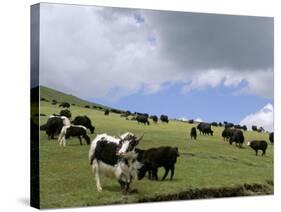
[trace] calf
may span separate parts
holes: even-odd
[[[158,180],[158,174],[157,176],[158,168],[160,167],[164,167],[165,171],[165,173],[163,177],[162,176],[162,180],[166,180],[165,179],[168,174],[169,170],[171,170],[170,180],[174,179],[173,178],[176,160],[179,155],[178,149],[179,148],[175,147],[163,146],[165,147],[153,148],[146,150],[136,149],[137,156],[137,160],[141,163],[144,164],[139,168],[138,173],[138,179],[141,180],[145,175],[147,171],[149,174],[149,179],[154,180]]]
[[[255,149],[256,155],[258,155],[258,150],[262,150],[262,156],[266,154],[266,150],[268,145],[266,141],[262,140],[254,140],[250,142],[248,142],[248,146],[250,146],[254,151]]]
[[[122,192],[125,194],[129,191],[130,184],[137,174],[138,164],[136,160],[135,146],[139,143],[143,136],[137,138],[134,134],[127,132],[117,138],[106,134],[100,134],[92,141],[91,146],[89,152],[89,159],[96,181],[96,186],[98,191],[101,191],[102,189],[100,182],[100,173],[102,173],[108,177],[115,178],[117,179],[121,187]]]
[[[64,126],[62,129],[58,139],[59,144],[65,146],[66,144],[66,139],[68,139],[70,137],[78,137],[80,142],[80,145],[82,145],[82,142],[81,137],[83,137],[86,141],[87,144],[90,145],[90,139],[87,134],[87,128],[81,125],[72,125],[70,126]]]
[[[195,127],[192,127],[191,129],[190,136],[192,141],[192,139],[193,137],[196,141],[197,136],[197,132]]]

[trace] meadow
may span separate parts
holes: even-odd
[[[88,159],[89,146],[83,141],[84,145],[80,146],[78,139],[74,138],[67,140],[66,147],[59,146],[57,140],[48,140],[44,131],[40,131],[40,194],[41,208],[76,207],[84,206],[156,201],[171,199],[182,199],[205,198],[210,196],[193,196],[183,195],[190,191],[200,191],[200,189],[224,189],[239,188],[245,191],[243,195],[273,194],[273,145],[269,145],[265,156],[256,156],[254,151],[246,145],[248,141],[255,139],[264,139],[269,143],[268,134],[249,131],[244,132],[245,142],[242,149],[236,147],[223,140],[221,136],[222,127],[211,127],[214,131],[214,136],[199,135],[196,141],[190,139],[189,135],[191,127],[198,125],[172,120],[168,124],[159,122],[155,124],[151,121],[150,126],[145,126],[134,121],[127,120],[119,114],[111,113],[107,117],[102,110],[90,109],[75,105],[70,107],[72,118],[78,115],[88,115],[96,129],[94,134],[88,133],[92,141],[98,133],[106,133],[116,136],[128,131],[138,135],[145,134],[137,148],[145,149],[162,146],[174,146],[179,148],[180,156],[177,161],[175,171],[174,180],[170,181],[168,176],[165,181],[151,181],[146,178],[140,181],[136,180],[131,184],[131,188],[138,191],[125,196],[121,195],[120,186],[116,180],[101,176],[102,192],[97,192],[95,181]],[[40,117],[40,125],[46,123],[49,115],[60,112],[61,108],[48,102],[40,101],[40,113],[47,115]],[[257,189],[247,190],[247,186],[256,185],[264,190]],[[161,167],[158,174],[160,178],[164,173]],[[222,193],[216,196],[225,196]],[[180,193],[183,197],[177,197]]]

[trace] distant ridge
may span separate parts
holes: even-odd
[[[75,105],[83,107],[87,105],[89,105],[92,109],[92,106],[98,106],[107,109],[113,109],[109,107],[99,104],[81,99],[81,98],[74,96],[70,94],[67,94],[57,90],[40,85],[40,98],[44,98],[50,101],[55,100],[59,102],[67,102],[71,104],[75,104]]]

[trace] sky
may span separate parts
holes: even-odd
[[[242,16],[148,10],[54,4],[42,3],[40,10],[40,84],[92,101],[121,109],[159,115],[166,114],[172,118],[199,119],[207,122],[218,121],[227,121],[249,125],[254,124],[261,126],[266,125],[266,130],[273,131],[273,87],[274,80],[273,72],[274,68],[273,53],[274,45],[273,40],[273,18],[265,17]]]

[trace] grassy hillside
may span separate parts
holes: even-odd
[[[260,186],[264,191],[256,190],[262,194],[267,193],[273,193],[273,146],[269,144],[266,156],[256,156],[253,150],[246,146],[246,142],[253,139],[263,139],[268,141],[268,134],[248,131],[244,133],[246,141],[242,149],[230,145],[221,138],[222,127],[213,127],[214,136],[208,136],[198,135],[197,141],[191,141],[189,137],[190,128],[196,124],[189,124],[177,121],[172,121],[168,124],[164,123],[152,124],[148,126],[141,125],[134,121],[129,121],[117,114],[112,113],[105,117],[102,111],[75,106],[71,106],[70,109],[73,117],[84,114],[90,117],[96,128],[95,134],[89,134],[92,141],[97,134],[105,132],[112,135],[117,135],[129,131],[139,135],[144,133],[144,137],[138,147],[144,149],[161,146],[175,146],[179,148],[180,156],[177,162],[173,181],[168,180],[155,182],[146,178],[140,181],[134,181],[131,186],[138,191],[127,196],[121,196],[120,186],[116,180],[101,176],[102,192],[97,192],[94,178],[88,160],[88,145],[80,146],[77,138],[69,139],[65,148],[59,146],[56,140],[48,141],[44,131],[40,131],[40,171],[41,207],[45,208],[64,207],[72,207],[107,204],[151,201],[177,198],[178,199],[189,199],[196,198],[196,196],[180,195],[192,191],[196,193],[202,189],[215,189],[219,196],[226,196],[226,192],[235,188],[247,195],[259,194],[257,192],[247,191],[245,184],[253,186],[253,191]],[[59,105],[53,105],[49,102],[41,102],[40,112],[49,115],[60,111]],[[40,120],[41,124],[47,122],[47,116],[41,116]],[[163,169],[159,168],[159,177],[163,177]],[[207,194],[197,198],[208,198]],[[55,93],[55,99],[62,95]],[[50,93],[48,98],[53,98]]]
[[[40,98],[44,98],[50,101],[55,100],[59,102],[67,102],[71,104],[74,104],[78,106],[82,106],[83,107],[87,105],[91,106],[95,105],[96,106],[100,106],[104,108],[110,108],[99,104],[98,104],[84,100],[70,94],[66,94],[62,92],[44,86],[40,86]]]

